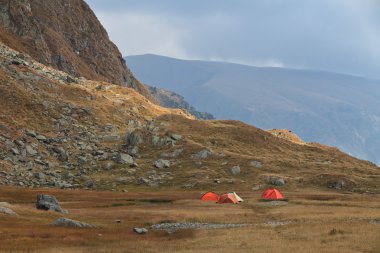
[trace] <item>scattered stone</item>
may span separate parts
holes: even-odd
[[[170,136],[173,140],[177,141],[182,139],[182,136],[178,134],[171,134]]]
[[[263,225],[268,226],[274,228],[279,227],[277,226],[282,226],[287,225],[293,223],[290,221],[268,221],[263,224]]]
[[[233,175],[237,175],[240,174],[241,170],[239,166],[234,166],[230,169],[230,173]]]
[[[131,164],[130,167],[131,168],[137,168],[138,166],[139,165],[135,162]]]
[[[152,144],[155,146],[160,146],[161,144],[161,140],[159,136],[155,135],[152,137]]]
[[[15,140],[15,144],[19,146],[20,147],[24,147],[25,145],[23,141],[21,140]]]
[[[92,188],[94,186],[94,182],[91,180],[87,180],[89,181],[84,182],[84,186],[87,188]]]
[[[45,174],[40,172],[36,172],[35,174],[34,172],[34,177],[39,180],[41,180],[45,179]]]
[[[144,234],[148,233],[148,230],[146,228],[133,228],[133,231],[136,233],[142,235],[140,234]]]
[[[41,135],[37,135],[36,138],[37,140],[42,141],[46,141],[47,139],[45,136]]]
[[[344,180],[340,180],[336,181],[333,185],[333,188],[340,190],[341,189],[344,187],[345,187],[346,183]]]
[[[115,156],[115,161],[120,164],[133,164],[134,162],[133,157],[128,154],[121,153],[117,153],[116,158]]]
[[[172,152],[170,153],[163,153],[159,156],[161,157],[166,158],[175,158],[181,155],[183,151],[183,149],[177,149]]]
[[[170,161],[168,160],[161,159],[157,160],[154,164],[155,167],[160,169],[165,168],[169,168],[170,166]]]
[[[16,148],[12,148],[11,150],[14,155],[20,155],[20,153],[18,149]]]
[[[37,135],[35,131],[33,130],[26,130],[26,133],[27,135],[35,138]]]
[[[143,141],[142,137],[140,133],[136,131],[134,131],[130,133],[126,136],[126,146],[130,147],[132,146],[136,146],[142,143]]]
[[[58,155],[58,159],[63,162],[64,162],[68,161],[69,157],[68,152],[61,147],[54,147],[53,149]]]
[[[135,179],[134,177],[119,177],[115,179],[116,182],[124,184],[133,182]]]
[[[186,229],[213,229],[234,228],[239,228],[248,226],[248,224],[222,224],[202,223],[193,223],[187,222],[189,223],[161,223],[152,225],[151,228],[157,230],[163,230],[169,233],[173,233],[179,230]]]
[[[62,213],[67,213],[67,211],[63,210],[60,206],[55,196],[49,195],[38,194],[37,197],[36,208],[42,210],[51,210]]]
[[[77,159],[78,164],[82,165],[83,164],[87,163],[87,159],[86,156],[78,156]]]
[[[44,163],[43,161],[39,159],[35,159],[34,161],[38,164],[41,165],[45,165],[45,161]]]
[[[150,182],[150,180],[144,177],[141,177],[137,179],[137,183],[140,184],[149,184]]]
[[[53,226],[65,227],[78,228],[96,228],[97,226],[90,224],[74,220],[66,218],[61,217],[52,223]]]
[[[114,220],[114,223],[118,223],[118,224],[122,223],[122,220]]]
[[[214,183],[219,184],[221,183],[221,180],[219,179],[214,179]]]
[[[132,146],[134,147],[130,147],[128,150],[128,154],[134,157],[137,157],[138,156],[139,148],[136,146]]]
[[[262,163],[258,161],[252,161],[251,160],[250,165],[256,168],[262,168]]]
[[[4,207],[0,206],[0,214],[5,214],[11,216],[17,216],[18,214],[11,209],[7,207]]]
[[[113,168],[114,164],[113,162],[107,162],[105,165],[105,169],[107,170],[111,170]]]
[[[278,186],[282,186],[285,185],[285,180],[283,178],[279,177],[271,177],[270,176],[269,181],[272,185]]]
[[[202,150],[197,153],[192,155],[192,158],[199,159],[204,159],[213,154],[212,153],[210,150],[206,149],[203,149],[205,150]]]
[[[101,137],[102,141],[107,142],[116,142],[120,140],[120,136],[117,134],[112,134],[110,135],[105,135]]]
[[[34,156],[38,154],[38,153],[32,146],[28,145],[26,145],[26,151],[29,155]]]

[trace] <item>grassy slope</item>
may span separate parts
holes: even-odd
[[[129,119],[139,120],[143,123],[153,120],[159,128],[158,135],[163,136],[173,133],[179,133],[184,137],[174,146],[154,147],[151,143],[152,133],[143,128],[139,130],[144,138],[144,143],[139,146],[141,156],[136,160],[139,165],[136,177],[144,176],[153,169],[153,162],[160,157],[161,153],[183,148],[184,152],[179,157],[172,160],[172,167],[167,170],[173,173],[173,180],[166,182],[162,187],[177,188],[189,183],[196,183],[195,187],[206,189],[222,189],[231,188],[247,190],[256,185],[264,185],[268,183],[267,177],[274,175],[284,177],[287,183],[285,188],[290,189],[309,187],[326,187],[339,180],[346,180],[346,189],[361,192],[379,192],[380,170],[373,164],[353,158],[335,149],[316,144],[302,145],[276,137],[269,133],[238,121],[202,121],[194,120],[183,111],[164,108],[152,103],[132,89],[100,82],[86,81],[70,85],[59,83],[26,67],[14,66],[10,69],[0,70],[0,89],[2,96],[0,103],[0,123],[8,127],[10,136],[16,139],[26,127],[53,138],[58,133],[53,128],[52,121],[61,117],[63,106],[68,105],[78,108],[90,108],[91,114],[74,118],[76,123],[85,126],[88,130],[101,135],[98,131],[110,123],[116,126],[122,137],[128,130]],[[114,171],[97,170],[91,175],[92,179],[98,180],[101,189],[122,189],[136,186],[120,183],[114,186],[109,183],[124,175],[128,166],[117,166]],[[212,149],[213,155],[199,162],[191,156],[204,148]],[[101,144],[115,150],[122,149],[123,140],[116,143],[103,143]],[[229,169],[237,165],[241,166],[241,174],[234,176],[230,174]],[[261,161],[263,168],[255,168],[249,165],[251,161]],[[48,102],[50,106],[47,112],[43,110],[43,102]],[[17,79],[10,77],[7,71],[15,71]],[[221,178],[222,184],[218,185],[214,184],[214,178]],[[55,70],[41,66],[53,73]]]

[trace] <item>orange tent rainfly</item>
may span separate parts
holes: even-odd
[[[212,201],[217,202],[219,199],[219,195],[213,192],[208,192],[204,194],[201,198],[202,201]]]
[[[284,199],[284,197],[282,193],[278,190],[274,188],[270,188],[263,192],[262,197],[263,199],[274,200],[280,200]]]
[[[234,195],[235,194],[227,193],[229,194],[225,194],[221,195],[217,203],[221,204],[230,203],[237,204],[239,202]]]

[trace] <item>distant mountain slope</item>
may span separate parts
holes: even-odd
[[[205,112],[199,112],[186,101],[185,101],[184,97],[178,94],[168,90],[160,88],[154,87],[148,87],[151,94],[162,106],[170,108],[177,108],[184,109],[194,116],[198,119],[208,120],[215,119],[214,116],[209,113]]]
[[[48,65],[76,76],[82,76],[90,79],[109,82],[134,88],[148,97],[148,91],[142,84],[137,81],[126,65],[117,47],[110,41],[107,33],[89,6],[82,0],[4,0],[0,0],[0,41],[9,46],[21,52],[28,54],[41,63]]]
[[[380,163],[380,99],[380,81],[367,79],[348,75],[318,71],[277,68],[261,68],[236,64],[198,61],[188,61],[153,55],[127,56],[127,62],[131,69],[142,82],[174,91],[184,96],[189,103],[200,110],[210,112],[218,119],[238,119],[265,129],[272,128],[284,128],[292,130],[307,142],[316,141],[338,147],[347,152],[358,157]]]

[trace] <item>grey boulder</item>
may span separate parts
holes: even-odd
[[[203,149],[205,150],[202,150],[197,153],[192,155],[193,158],[198,159],[204,159],[211,155],[213,153],[209,150],[207,149]]]
[[[270,177],[270,179],[269,179],[271,184],[277,186],[281,186],[285,185],[285,180],[283,178],[279,177]]]
[[[170,161],[168,160],[160,159],[156,161],[155,161],[154,165],[155,167],[160,169],[165,168],[169,168],[170,166]]]
[[[128,154],[122,153],[117,153],[115,159],[116,162],[120,164],[133,164],[134,162],[133,157]]]
[[[42,210],[46,210],[46,211],[50,210],[62,213],[68,213],[67,211],[62,209],[59,204],[58,201],[55,196],[49,195],[38,194],[37,197],[36,208]]]
[[[240,174],[241,170],[239,166],[232,166],[234,167],[230,168],[230,172],[232,175],[236,175]]]
[[[148,230],[146,228],[135,228],[132,230],[136,233],[142,235],[140,234],[144,234],[148,233]]]
[[[141,134],[135,131],[133,131],[127,135],[125,139],[126,141],[126,146],[130,147],[131,146],[136,146],[142,143],[143,141]]]
[[[26,145],[26,151],[29,155],[34,156],[38,154],[38,153],[32,146],[28,145]]]

